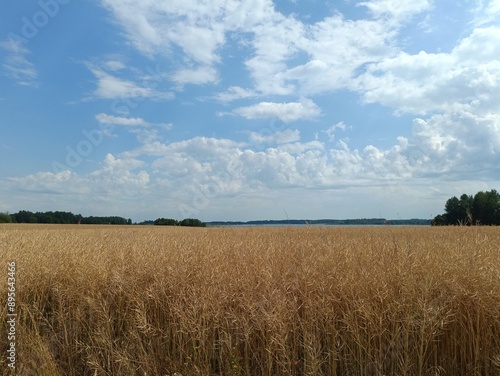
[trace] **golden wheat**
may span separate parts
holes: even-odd
[[[2,318],[6,318],[7,282],[7,261],[16,261],[17,314],[17,375],[284,375],[500,375],[500,229],[483,227],[452,227],[448,228],[394,227],[207,228],[5,225],[0,227],[0,258],[3,262],[4,278],[0,272],[0,297]],[[0,351],[7,353],[7,325],[0,328]],[[6,356],[2,356],[0,374],[9,375]]]

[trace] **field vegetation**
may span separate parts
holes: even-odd
[[[0,259],[4,276],[0,285],[0,312],[4,324],[7,311],[7,262],[16,261],[17,347],[17,375],[184,375],[267,375],[500,375],[500,229],[492,227],[361,227],[200,228],[145,226],[28,225],[7,224],[0,226]],[[7,353],[7,325],[0,325],[0,354]],[[0,358],[0,375],[9,375],[6,356]]]

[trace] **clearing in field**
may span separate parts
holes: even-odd
[[[1,316],[6,324],[8,262],[16,262],[16,372],[21,375],[267,375],[500,375],[500,229],[484,227],[449,227],[445,228],[393,227],[208,228],[204,229],[136,226],[4,225],[0,227],[0,258],[3,262],[0,288]],[[8,326],[0,326],[1,374],[8,375]]]

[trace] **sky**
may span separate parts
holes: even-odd
[[[192,217],[207,221],[224,220],[354,218],[430,218],[443,212],[447,198],[500,187],[500,0],[278,0],[86,0],[44,0],[25,2],[11,0],[0,3],[0,212],[35,211],[69,211],[85,215],[115,215],[140,221],[162,217],[180,219]]]

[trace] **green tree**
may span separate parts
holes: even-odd
[[[463,210],[461,206],[460,200],[455,196],[446,201],[445,207],[445,213],[444,215],[446,223],[452,225],[456,225],[460,223],[463,218]]]
[[[432,220],[431,225],[434,226],[443,226],[447,224],[446,221],[445,217],[442,215],[438,215]]]
[[[198,219],[190,218],[185,218],[187,219],[183,219],[179,224],[181,226],[202,227],[206,227],[206,224]]]
[[[29,211],[22,210],[17,213],[12,215],[16,223],[37,223],[37,218],[35,214]]]
[[[164,218],[159,218],[154,221],[154,225],[169,226],[175,226],[179,225],[178,221],[174,219]]]
[[[462,217],[463,223],[465,223],[472,226],[473,222],[472,210],[473,204],[473,196],[471,195],[463,194],[460,198],[460,211],[461,209],[460,216]]]
[[[0,223],[12,223],[13,220],[12,219],[11,215],[7,213],[0,213]]]
[[[472,225],[472,215],[473,197],[466,194],[462,194],[459,199],[455,196],[446,201],[445,207],[444,222],[449,225]]]
[[[436,216],[432,221],[432,225],[455,225],[459,224],[476,225],[500,225],[500,195],[496,190],[492,189],[493,190],[484,192],[482,191],[478,192],[473,196],[464,194],[459,198],[453,197],[446,201],[444,214]]]
[[[500,195],[495,189],[485,192],[481,191],[477,193],[474,197],[472,207],[472,215],[474,219],[477,224],[488,225],[496,225],[500,224]]]

